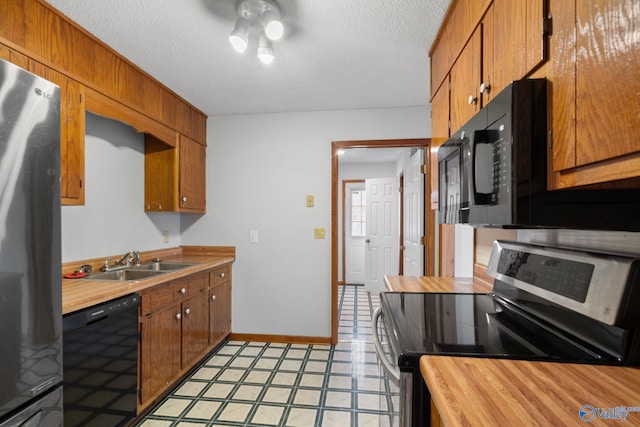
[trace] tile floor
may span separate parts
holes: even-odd
[[[373,309],[379,305],[378,295],[365,292],[362,287],[348,285],[340,287],[339,343],[335,346],[286,344],[230,341],[216,351],[188,378],[152,410],[138,427],[255,426],[267,426],[332,427],[389,425],[389,415],[387,411],[390,394],[381,376],[372,342],[370,322]]]

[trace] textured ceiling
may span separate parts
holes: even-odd
[[[279,0],[284,13],[285,36],[274,44],[276,59],[271,65],[263,65],[255,56],[257,41],[253,37],[245,54],[237,54],[226,40],[235,23],[235,0],[48,0],[53,6],[208,115],[419,106],[428,104],[429,84],[428,52],[450,0]]]

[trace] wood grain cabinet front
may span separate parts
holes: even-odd
[[[162,140],[150,134],[145,134],[145,211],[157,211],[206,213],[206,147],[198,142],[183,135],[177,134],[175,147],[168,145]]]
[[[548,72],[551,90],[552,127],[549,139],[552,161],[551,189],[556,189],[625,180],[633,177],[635,189],[640,187],[640,139],[636,136],[640,125],[640,46],[637,35],[640,31],[640,11],[636,3],[623,0],[573,1],[550,0],[550,9],[553,20],[553,33],[550,39],[551,59]]]
[[[215,347],[227,337],[231,332],[231,282],[229,281],[211,288],[209,292],[209,344],[211,348]]]
[[[209,308],[207,304],[207,281],[209,272],[195,274],[174,282],[159,285],[141,294],[141,327],[140,364],[139,368],[140,384],[139,406],[144,407],[157,397],[206,354],[209,348]]]

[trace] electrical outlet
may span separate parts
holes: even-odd
[[[314,231],[314,238],[317,239],[325,239],[325,229],[323,228],[315,228]]]
[[[249,242],[252,243],[257,243],[258,241],[258,231],[256,230],[250,230],[249,237]]]
[[[312,195],[307,195],[306,198],[306,206],[309,207],[314,207],[314,196]]]
[[[169,243],[169,237],[168,230],[167,232],[166,230],[162,232],[162,239],[163,243]]]

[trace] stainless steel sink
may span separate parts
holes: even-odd
[[[126,269],[122,270],[96,273],[86,276],[86,279],[93,280],[118,281],[129,281],[142,280],[154,276],[166,273],[166,271],[156,271],[142,270]]]
[[[172,271],[177,270],[195,265],[196,263],[170,262],[154,262],[150,263],[146,263],[132,268],[138,271]]]

